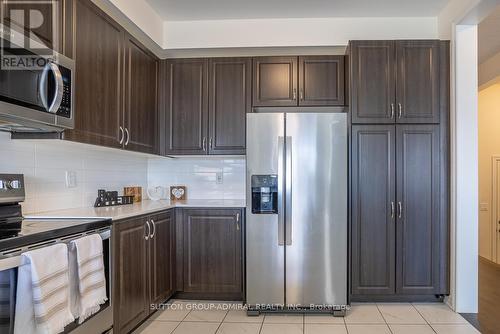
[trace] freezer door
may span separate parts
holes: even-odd
[[[284,113],[253,113],[247,115],[247,139],[246,143],[247,159],[247,174],[246,238],[246,297],[248,305],[265,304],[284,304],[284,212],[282,204],[284,169]],[[278,179],[278,214],[268,213],[252,214],[252,175],[275,175]],[[257,176],[253,181],[265,179]]]
[[[345,113],[325,114],[288,113],[286,117],[286,195],[285,199],[286,211],[286,303],[304,306],[317,305],[347,305],[347,233],[348,229],[347,214],[347,117]]]

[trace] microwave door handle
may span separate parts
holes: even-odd
[[[47,63],[44,67],[41,74],[39,78],[39,95],[42,105],[47,111],[49,110],[49,106],[47,100],[47,83],[48,73],[50,70],[50,63]]]
[[[61,105],[64,91],[64,84],[60,70],[57,64],[53,63],[49,63],[49,64],[54,76],[56,85],[53,99],[51,104],[48,110],[51,113],[56,113]]]

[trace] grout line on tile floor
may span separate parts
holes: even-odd
[[[438,333],[436,331],[431,324],[418,309],[419,308],[415,307],[414,303],[410,303],[411,305],[424,320],[429,327],[431,328],[434,333]]]

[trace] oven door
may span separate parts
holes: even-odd
[[[113,325],[112,302],[112,286],[111,275],[112,271],[111,252],[112,248],[111,241],[111,227],[68,237],[59,238],[56,242],[69,242],[85,235],[97,233],[100,235],[103,241],[103,258],[106,283],[106,293],[108,297],[108,301],[100,306],[100,310],[80,325],[77,320],[65,327],[64,333],[88,334],[89,333],[102,333],[110,331]],[[17,281],[17,268],[20,264],[20,253],[13,256],[5,257],[0,259],[0,334],[14,334],[15,308]],[[38,248],[37,245],[29,245],[30,249]],[[40,243],[41,247],[47,244],[47,240]]]

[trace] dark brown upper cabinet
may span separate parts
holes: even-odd
[[[351,194],[352,216],[352,282],[351,286],[353,295],[390,295],[395,293],[395,258],[396,236],[395,232],[396,206],[396,188],[394,176],[396,164],[395,145],[395,125],[354,125],[352,129],[352,190]]]
[[[75,0],[75,52],[76,69],[75,74],[75,129],[64,132],[63,139],[116,148],[121,148],[146,153],[158,153],[157,104],[157,59],[94,4],[87,0]]]
[[[245,154],[246,113],[251,110],[251,58],[214,58],[212,59],[175,59],[162,61],[161,75],[164,79],[161,84],[161,104],[166,130],[163,136],[164,155],[204,155],[208,154],[217,155],[229,154],[236,155]]]
[[[416,295],[426,294],[431,295],[439,293],[439,281],[441,266],[445,266],[446,258],[440,251],[440,154],[439,125],[397,125],[396,130],[397,169],[396,174],[398,208],[396,262],[396,290],[397,294]]]
[[[183,218],[182,224],[183,234],[183,284],[182,291],[189,294],[212,298],[241,300],[243,291],[242,252],[242,210],[238,209],[184,209],[182,214]]]
[[[14,30],[22,32],[34,40],[57,52],[70,58],[73,56],[72,43],[72,35],[73,31],[72,20],[72,10],[74,0],[62,0],[44,1],[22,0],[11,1],[5,0],[0,0],[1,6],[0,11],[3,15],[3,19],[2,23]],[[28,30],[29,22],[32,18],[37,20],[34,25],[41,19],[41,25]],[[17,15],[23,15],[22,19]]]
[[[129,150],[147,153],[157,153],[159,139],[158,141],[157,85],[158,63],[157,58],[130,36],[126,36],[125,43],[125,92],[123,95],[125,108],[124,113],[125,118],[123,123],[127,133],[125,138],[124,147]]]
[[[210,65],[209,132],[209,154],[231,154],[240,155],[245,154],[246,128],[246,113],[251,112],[251,69],[252,63],[250,58],[214,58],[210,60]]]
[[[349,45],[351,98],[350,103],[353,123],[439,123],[439,79],[440,69],[439,54],[440,42],[436,40],[420,40],[416,41],[351,41]]]
[[[165,116],[166,130],[164,136],[166,140],[165,154],[170,155],[180,155],[185,154],[189,155],[202,154],[207,154],[208,148],[208,59],[175,59],[162,62],[166,65],[165,72],[164,88],[161,88],[163,94],[165,95],[162,104],[165,109]]]
[[[351,41],[349,47],[350,59],[349,59],[351,70],[350,76],[351,90],[351,99],[350,106],[353,123],[387,123],[394,122],[395,110],[395,72],[394,61],[395,57],[393,41]]]
[[[253,59],[253,106],[296,106],[298,101],[297,72],[297,57],[258,57]]]
[[[302,56],[300,57],[258,57],[253,59],[253,107],[294,106],[337,106],[345,104],[344,56]]]
[[[395,120],[399,123],[439,123],[440,92],[439,88],[440,62],[440,41],[397,41],[396,46],[397,69],[396,96],[398,116]]]
[[[301,56],[299,59],[299,73],[298,77],[299,83],[299,106],[341,106],[345,104],[345,97],[344,90],[345,86],[344,69],[344,56]]]
[[[120,27],[90,1],[78,0],[74,3],[76,7],[75,28],[78,33],[75,42],[75,88],[75,129],[64,132],[64,139],[116,148],[122,147],[124,134],[120,129],[122,122],[122,110],[123,106],[122,95],[124,51],[123,46],[123,32]]]

